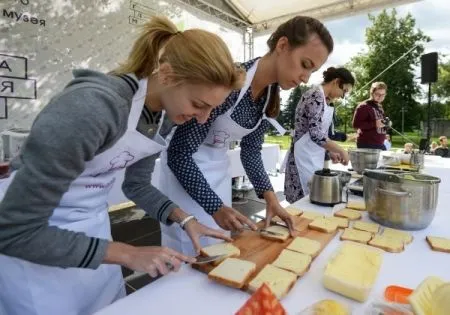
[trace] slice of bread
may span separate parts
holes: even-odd
[[[288,229],[284,227],[273,225],[263,229],[262,229],[260,233],[261,237],[272,240],[282,241],[286,241],[290,236],[290,233]],[[276,235],[267,233],[264,231],[268,231],[278,233],[282,235]]]
[[[316,257],[320,251],[322,246],[320,242],[303,237],[296,237],[287,247],[287,249],[308,255],[314,257]]]
[[[378,233],[380,228],[379,224],[367,222],[357,221],[355,222],[354,222],[352,227],[355,229],[363,231],[366,231],[374,234]]]
[[[346,228],[340,237],[340,240],[345,241],[343,240],[347,240],[357,242],[364,244],[366,244],[370,241],[372,237],[372,233],[365,231],[358,230],[351,228]]]
[[[347,218],[350,220],[357,220],[361,219],[361,214],[359,211],[345,208],[341,210],[340,210],[335,213],[334,212],[334,216]]]
[[[397,238],[402,240],[405,244],[409,244],[413,241],[413,237],[412,234],[407,232],[395,229],[389,228],[384,228],[382,235],[387,236],[393,238]]]
[[[285,209],[290,215],[297,216],[301,215],[303,212],[303,210],[297,208],[292,206],[287,206]]]
[[[240,256],[240,252],[239,248],[230,243],[224,242],[223,243],[219,243],[208,246],[201,249],[201,254],[209,257],[219,255],[224,255],[226,256],[222,259],[217,260],[212,262],[214,266],[215,265],[218,265],[227,258],[232,257],[238,257]]]
[[[312,212],[304,211],[302,215],[300,216],[303,218],[313,220],[320,217],[324,217],[324,214],[317,212]]]
[[[280,299],[288,293],[295,283],[297,279],[297,275],[293,273],[274,266],[268,263],[259,273],[249,284],[249,289],[253,292],[259,289],[263,283],[266,283],[278,299]]]
[[[369,245],[382,249],[388,252],[397,253],[401,253],[404,249],[404,243],[401,239],[377,234],[368,242]]]
[[[313,230],[316,230],[320,232],[328,233],[332,233],[336,231],[338,227],[337,223],[327,219],[328,218],[316,218],[310,223],[309,223],[308,227]]]
[[[450,239],[439,237],[431,236],[427,236],[426,239],[432,250],[437,251],[443,252],[450,253]]]
[[[284,249],[278,257],[272,264],[273,265],[282,269],[293,272],[298,276],[301,276],[307,272],[312,261],[312,256],[308,255],[285,249]]]
[[[361,211],[365,211],[366,210],[366,206],[364,201],[355,201],[349,200],[351,201],[348,201],[346,206],[347,208]]]
[[[236,288],[242,288],[246,283],[256,269],[256,264],[252,262],[243,260],[236,258],[227,258],[219,265],[209,272],[208,277],[213,280],[224,285]]]
[[[328,220],[330,220],[334,222],[338,225],[338,228],[345,228],[349,227],[349,220],[347,218],[332,216],[330,217],[324,217]]]

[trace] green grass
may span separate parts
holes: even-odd
[[[282,136],[275,136],[265,135],[265,143],[279,144],[282,150],[289,150],[291,143],[291,137],[286,135]],[[410,142],[398,135],[394,135],[392,138],[392,149],[398,149],[403,148],[405,143]],[[408,132],[404,135],[418,145],[422,136],[416,132]],[[345,148],[356,147],[356,143],[354,142],[349,141],[342,143],[338,143]],[[438,138],[436,137],[431,140],[438,142]]]

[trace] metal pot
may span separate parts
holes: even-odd
[[[365,169],[376,169],[378,164],[379,157],[381,150],[375,149],[349,149],[349,155],[352,167],[358,174],[362,174]]]
[[[365,202],[370,218],[383,225],[394,228],[406,230],[420,230],[428,227],[434,218],[437,204],[440,179],[432,176],[415,173],[396,173],[384,171],[372,170],[364,171],[363,184]]]
[[[310,185],[310,201],[315,204],[323,205],[328,206],[333,206],[342,202],[342,192],[343,186],[340,177],[337,172],[329,170],[331,169],[324,169],[315,172],[311,180]]]

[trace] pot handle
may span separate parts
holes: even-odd
[[[376,190],[377,191],[383,194],[399,197],[410,197],[413,195],[409,192],[395,191],[390,191],[383,189],[377,187]]]

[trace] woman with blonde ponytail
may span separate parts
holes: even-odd
[[[303,82],[307,82],[312,72],[319,69],[333,49],[333,41],[328,31],[321,22],[313,18],[301,16],[297,16],[279,26],[267,41],[269,52],[262,57],[245,62],[242,66],[247,73],[247,79],[243,88],[232,93],[223,105],[214,110],[207,122],[192,120],[178,127],[174,134],[167,152],[167,159],[164,154],[161,158],[165,176],[161,178],[160,186],[163,192],[182,207],[197,215],[200,221],[209,227],[232,231],[241,230],[246,225],[256,228],[252,221],[231,207],[231,177],[228,170],[229,164],[226,152],[230,141],[240,140],[242,164],[259,198],[264,198],[267,204],[266,221],[267,226],[272,217],[276,215],[283,219],[292,230],[292,219],[279,203],[272,187],[261,157],[261,150],[265,133],[272,124],[284,133],[275,120],[280,110],[279,89],[290,89]],[[182,230],[175,226],[162,226],[162,244],[187,254],[193,253],[194,249]],[[203,245],[207,245],[215,240],[203,239]]]
[[[92,314],[125,294],[121,266],[155,276],[178,270],[182,262],[193,263],[195,259],[170,249],[161,247],[137,247],[113,241],[111,237],[107,198],[119,172],[125,170],[125,179],[122,186],[124,193],[151,217],[165,224],[179,225],[189,237],[199,252],[199,237],[207,236],[230,240],[226,235],[202,225],[192,216],[182,210],[151,184],[151,175],[156,159],[167,146],[166,137],[175,125],[184,123],[194,118],[200,123],[206,122],[212,110],[223,102],[232,90],[241,87],[244,73],[236,68],[224,42],[214,34],[196,29],[181,32],[166,18],[155,17],[144,26],[130,53],[129,58],[115,70],[108,74],[87,70],[75,70],[73,79],[62,92],[55,96],[34,121],[29,137],[20,155],[11,164],[11,175],[0,184],[2,200],[0,208],[0,302],[7,315],[38,314]]]

